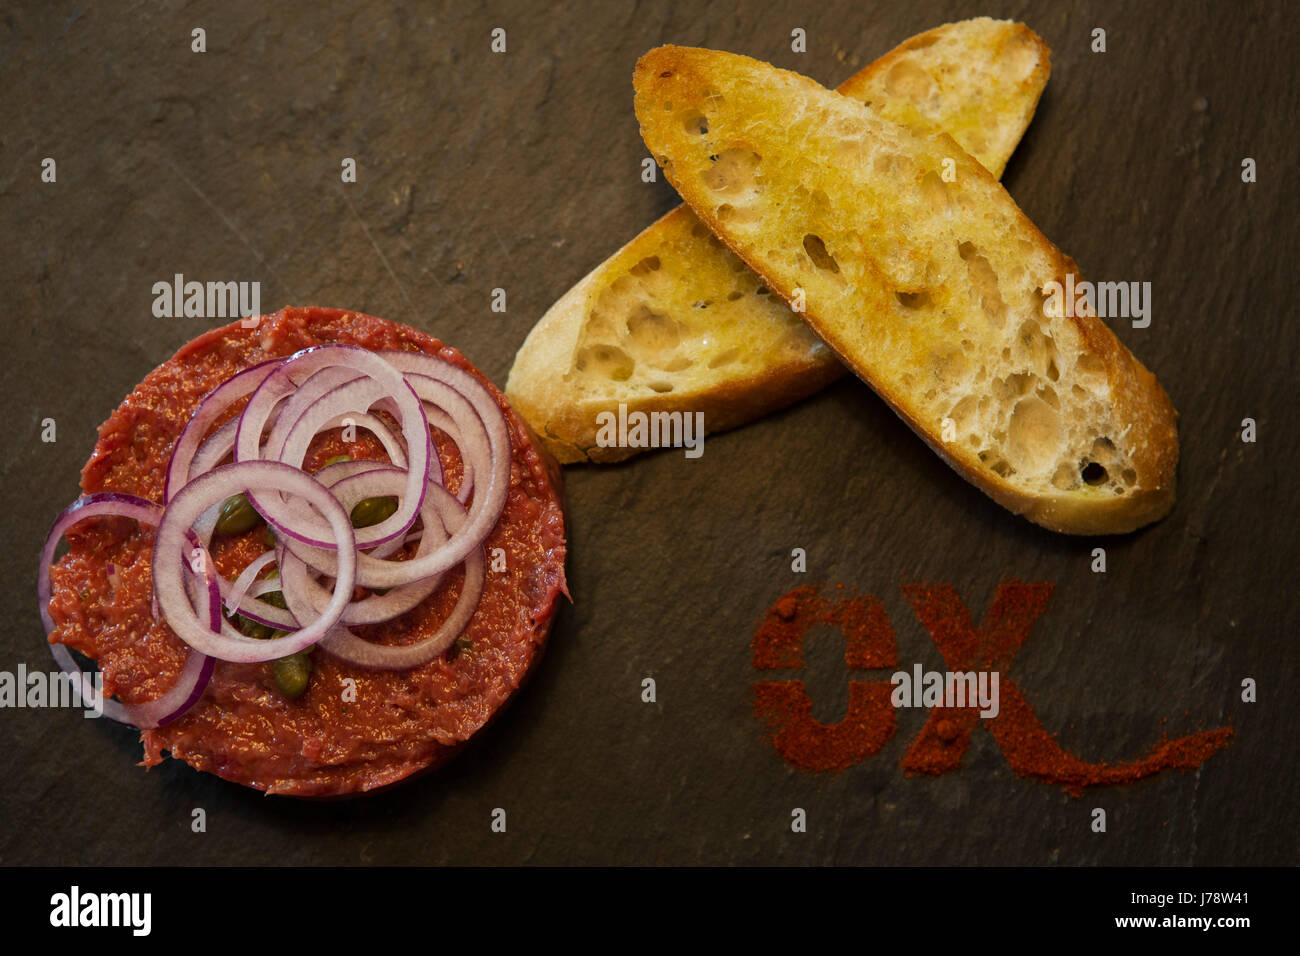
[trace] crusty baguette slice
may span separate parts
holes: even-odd
[[[704,227],[685,205],[662,217],[571,289],[547,312],[521,347],[507,382],[507,394],[559,461],[617,461],[640,449],[597,446],[597,415],[625,404],[629,411],[702,412],[708,432],[733,427],[802,398],[844,374],[844,366],[802,321]],[[985,18],[944,25],[912,38],[847,80],[840,92],[874,104],[895,121],[939,124],[996,175],[1000,174],[1031,119],[1049,72],[1049,51],[1041,39],[1022,24]]]
[[[669,46],[649,51],[637,64],[635,106],[643,137],[670,181],[703,222],[796,309],[821,338],[954,468],[1008,509],[1056,531],[1088,534],[1125,532],[1161,517],[1172,508],[1177,454],[1176,412],[1160,385],[1095,315],[1048,315],[1048,289],[1078,268],[1038,231],[994,178],[946,133],[890,123],[877,109],[825,89],[810,79],[740,55]]]

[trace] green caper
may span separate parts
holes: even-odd
[[[246,532],[262,521],[261,517],[248,500],[245,494],[242,493],[229,498],[222,504],[215,528],[216,533],[224,535],[234,535]]]
[[[276,543],[276,537],[269,525],[265,530],[264,535],[264,541],[267,548],[269,549],[274,547]]]
[[[311,672],[311,662],[309,657],[302,651],[274,661],[273,674],[276,685],[286,698],[296,699],[306,692]]]
[[[259,596],[258,600],[278,608],[287,610],[287,605],[282,591],[277,591],[268,592]]]
[[[271,639],[275,634],[275,629],[266,625],[241,615],[236,615],[232,618],[232,622],[239,631],[246,636],[261,640]]]
[[[342,454],[344,455],[337,455],[327,459],[322,467],[342,462],[347,462],[352,460],[350,455]]]
[[[396,498],[391,496],[380,496],[360,500],[351,511],[351,522],[355,528],[364,528],[379,524],[391,517],[398,510],[398,503]]]

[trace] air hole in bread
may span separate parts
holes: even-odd
[[[770,290],[765,286],[760,285],[755,292],[756,295],[770,295]]]
[[[840,270],[837,261],[827,250],[823,240],[818,236],[811,234],[806,234],[803,239],[804,250],[817,268],[823,270],[838,274]]]
[[[626,327],[633,341],[643,348],[655,351],[661,351],[677,347],[680,341],[680,334],[678,323],[669,316],[654,312],[643,304],[638,304],[626,321]]]
[[[682,123],[684,128],[687,133],[694,135],[702,135],[708,132],[708,122],[706,116],[697,110],[687,111],[683,116]]]
[[[1059,380],[1059,370],[1054,359],[1049,360],[1048,368],[1046,372],[1046,376],[1049,380],[1054,382]]]
[[[958,247],[961,258],[966,261],[969,277],[980,300],[982,308],[990,322],[996,327],[1001,327],[1005,319],[1007,308],[1001,297],[997,274],[988,261],[971,242],[961,242]]]
[[[1126,485],[1133,485],[1137,479],[1137,474],[1135,470],[1131,468],[1125,468],[1121,473],[1121,478]]]
[[[1037,393],[1044,401],[1055,409],[1060,409],[1060,402],[1059,397],[1054,389],[1049,386],[1043,386],[1038,389]]]
[[[945,385],[951,387],[958,386],[965,377],[969,367],[969,361],[959,348],[948,348],[941,351],[937,349],[930,354],[930,362],[932,373],[936,379]]]
[[[739,209],[728,203],[723,203],[717,209],[716,216],[721,225],[738,225],[751,223],[760,217],[761,213],[756,210]],[[719,246],[723,245],[716,236],[711,235],[709,240]]]
[[[886,75],[885,84],[886,91],[892,96],[902,97],[917,103],[927,100],[935,90],[935,82],[926,70],[909,59],[902,59],[897,62]]]
[[[673,391],[673,383],[659,381],[648,383],[650,388],[657,393],[665,393]]]
[[[666,372],[674,373],[683,371],[691,367],[695,363],[692,358],[685,356],[675,356],[665,361],[648,363],[654,367]]]
[[[661,268],[661,260],[656,256],[652,256],[644,258],[629,270],[631,274],[639,277],[643,277]]]
[[[1039,288],[1031,290],[1034,300],[1034,307],[1037,314],[1047,318],[1056,317],[1049,313],[1047,304],[1050,297]]]
[[[1052,478],[1052,485],[1058,489],[1064,491],[1070,491],[1077,487],[1078,483],[1078,479],[1075,470],[1065,463],[1061,463],[1058,467]]]
[[[993,396],[1000,402],[1008,403],[1028,393],[1032,385],[1033,377],[1027,373],[1013,373],[1002,378],[995,379],[991,385]]]
[[[605,344],[598,344],[579,350],[575,364],[578,371],[588,371],[605,376],[615,381],[628,381],[635,369],[635,361],[620,348]]]
[[[727,149],[718,154],[710,166],[701,176],[704,185],[713,191],[726,195],[733,196],[754,188],[757,182],[756,172],[762,158],[754,151],[742,149]]]
[[[922,194],[934,213],[943,213],[949,210],[949,199],[948,188],[936,172],[930,171],[923,175],[920,186]]]
[[[994,473],[998,474],[1001,478],[1006,478],[1015,473],[1014,469],[1005,459],[1000,459],[989,466]]]
[[[1080,475],[1082,480],[1087,484],[1094,487],[1104,484],[1108,477],[1106,468],[1097,462],[1088,462],[1082,467]]]
[[[1050,371],[1054,366],[1055,344],[1044,332],[1036,319],[1027,319],[1020,327],[1017,334],[1017,346],[1022,364],[1026,365],[1036,373],[1055,380]]]
[[[899,291],[895,293],[897,299],[902,306],[909,309],[920,309],[928,307],[930,303],[930,296],[928,291],[924,291],[913,293]]]
[[[969,395],[960,400],[950,411],[948,416],[958,431],[966,431],[971,425],[978,406],[978,400],[974,395]]]
[[[1060,416],[1057,410],[1037,396],[1032,395],[1022,399],[1016,404],[1008,426],[1007,448],[1011,457],[1023,472],[1037,472],[1046,468],[1058,455],[1063,436]]]
[[[743,298],[744,292],[736,290],[729,293],[727,297],[728,301],[736,301]]]
[[[718,354],[711,359],[708,364],[708,369],[716,369],[729,364],[736,360],[740,354],[739,348],[730,348]]]
[[[1099,356],[1086,351],[1078,356],[1075,366],[1075,372],[1082,376],[1090,378],[1105,378],[1105,361]]]

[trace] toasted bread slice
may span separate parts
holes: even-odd
[[[996,180],[945,132],[890,122],[879,110],[825,89],[809,79],[736,54],[668,46],[649,51],[637,64],[635,105],[644,140],[695,214],[792,306],[829,346],[953,467],[1005,507],[1055,531],[1091,534],[1125,532],[1165,515],[1173,505],[1177,453],[1176,412],[1160,384],[1094,315],[1049,307],[1051,283],[1064,283],[1078,268],[1036,229]]]
[[[804,323],[698,221],[688,207],[682,205],[658,220],[574,287],[547,312],[520,349],[507,383],[507,394],[560,461],[613,461],[633,455],[639,449],[597,446],[597,415],[625,404],[630,412],[703,412],[707,431],[729,428],[796,401],[843,375],[844,366]],[[840,92],[871,103],[898,122],[928,122],[946,129],[996,176],[1001,172],[1032,117],[1049,72],[1049,51],[1041,39],[1024,25],[984,18],[945,25],[913,37],[845,82]]]

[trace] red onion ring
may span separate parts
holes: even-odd
[[[193,648],[222,660],[245,663],[268,661],[292,654],[316,643],[339,619],[350,599],[356,575],[355,535],[347,512],[319,481],[302,471],[280,462],[252,461],[223,465],[197,478],[178,490],[163,514],[156,538],[153,560],[154,583],[163,617],[174,632]],[[214,504],[238,493],[251,494],[254,489],[291,494],[306,498],[323,515],[336,539],[338,569],[333,597],[326,611],[305,626],[275,640],[261,640],[225,632],[216,634],[196,619],[185,589],[185,556],[183,549],[195,521]]]
[[[238,462],[255,461],[261,456],[258,441],[274,401],[286,394],[294,375],[308,375],[330,366],[343,366],[359,374],[353,381],[336,387],[332,392],[344,407],[333,407],[333,414],[355,407],[352,396],[372,394],[365,380],[369,379],[377,389],[366,408],[381,396],[392,398],[396,404],[409,458],[406,489],[395,515],[355,536],[362,546],[377,544],[405,534],[413,522],[422,501],[433,448],[421,404],[401,373],[379,355],[357,347],[330,345],[309,348],[290,357],[257,388],[240,418],[234,457]],[[248,500],[279,533],[317,547],[332,549],[334,545],[318,518],[299,509],[290,510],[280,496],[264,494],[261,499],[252,494]],[[317,400],[295,419],[284,423],[291,430],[305,418],[314,419],[328,409]],[[302,467],[301,454],[296,460],[287,452],[283,460],[296,467]],[[311,435],[303,441],[302,454]],[[339,374],[325,381],[337,381]]]
[[[235,402],[253,392],[282,364],[281,360],[270,360],[240,371],[213,390],[200,402],[174,445],[164,482],[163,500],[168,502],[173,492],[188,481],[191,462],[213,422]]]
[[[100,493],[79,499],[59,516],[43,550],[37,589],[47,635],[52,634],[50,567],[59,540],[78,520],[115,514],[155,524],[153,612],[192,648],[181,675],[163,697],[132,708],[110,699],[97,703],[108,717],[143,728],[160,725],[184,713],[203,695],[217,658],[239,662],[268,661],[316,644],[356,665],[389,669],[417,666],[445,652],[472,617],[482,594],[485,575],[484,542],[501,517],[509,491],[512,456],[509,429],[495,396],[476,376],[436,356],[406,351],[371,352],[352,346],[317,346],[239,371],[201,400],[175,443],[164,481],[165,508],[131,495]],[[207,551],[222,502],[241,492],[278,533],[275,549],[259,556],[232,582],[221,577]],[[377,623],[413,609],[438,587],[444,571],[464,562],[466,579],[451,614],[434,635],[409,646],[376,645],[359,638],[343,625]],[[375,434],[392,463],[353,460],[324,467],[313,477],[300,470],[309,444],[319,432],[349,423]],[[398,497],[398,511],[383,523],[355,532],[346,505],[380,494]],[[459,449],[463,472],[455,497],[447,492],[429,428],[439,428]],[[268,642],[246,637],[234,630],[222,613],[223,603],[242,615],[292,633]],[[65,646],[50,644],[56,662],[79,681],[85,700],[97,699]],[[276,588],[284,591],[288,611],[255,599]],[[415,555],[404,561],[385,560],[407,543],[419,541]],[[281,566],[280,581],[256,580],[273,559]],[[214,429],[215,422],[245,397],[248,402],[238,416]],[[354,585],[392,590],[351,601]],[[400,424],[400,436],[371,410],[384,411]],[[197,548],[203,567],[197,572],[185,558]],[[335,578],[331,596],[314,577]]]
[[[190,651],[181,674],[173,686],[159,698],[144,704],[129,706],[108,698],[102,698],[75,662],[68,648],[52,641],[49,645],[54,659],[62,671],[77,681],[82,698],[111,719],[143,729],[168,723],[187,711],[202,695],[212,675],[214,660],[194,650]],[[110,516],[128,517],[155,526],[160,523],[163,511],[160,506],[136,496],[113,492],[105,492],[82,497],[63,511],[53,525],[42,551],[38,576],[38,596],[42,621],[48,639],[57,627],[48,609],[52,594],[50,571],[58,543],[72,527],[87,518]],[[220,619],[219,603],[213,613]]]

